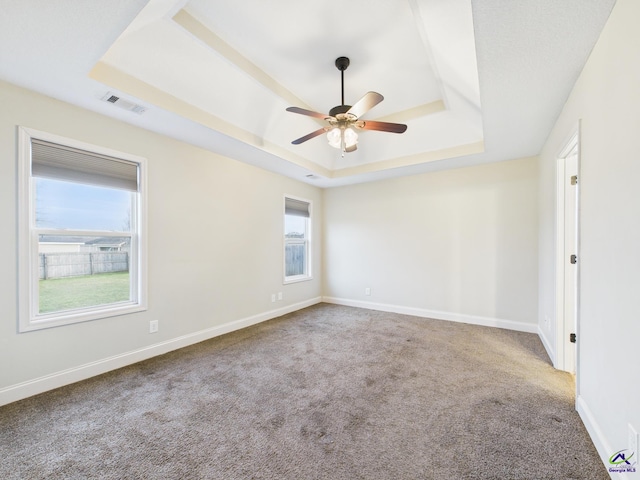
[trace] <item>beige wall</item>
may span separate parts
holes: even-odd
[[[231,328],[270,317],[319,299],[321,295],[321,271],[317,268],[312,281],[283,285],[283,197],[287,194],[311,200],[313,204],[314,265],[321,265],[322,211],[322,190],[105,117],[4,83],[0,83],[0,217],[5,232],[0,237],[0,366],[0,404],[26,393],[38,391],[37,385],[53,386],[173,348]],[[148,158],[148,272],[149,310],[145,312],[21,334],[17,334],[16,301],[16,125],[25,126]],[[151,336],[148,332],[151,319],[159,319],[159,332]],[[284,300],[271,303],[271,293],[283,292]]]
[[[567,137],[581,120],[580,213],[579,281],[580,285],[578,347],[578,409],[604,461],[617,450],[627,449],[627,424],[640,428],[640,385],[638,381],[640,334],[640,205],[638,181],[640,174],[640,35],[636,22],[640,17],[640,3],[636,0],[618,0],[614,9],[541,154],[540,183],[540,326],[543,331],[545,316],[552,319],[551,331],[555,328],[554,302],[555,214],[555,160]]]
[[[325,195],[325,260],[324,295],[338,302],[407,312],[413,314],[535,331],[537,319],[537,188],[537,157],[326,190]],[[371,296],[365,296],[365,288],[371,288]]]

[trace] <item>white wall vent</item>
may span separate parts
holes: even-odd
[[[146,108],[140,105],[127,100],[120,97],[116,95],[111,92],[107,92],[101,99],[102,100],[113,104],[125,110],[133,112],[137,114],[141,114],[145,112]]]

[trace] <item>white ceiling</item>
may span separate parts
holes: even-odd
[[[616,0],[403,0],[351,0],[347,2],[308,2],[297,0],[109,0],[57,0],[53,2],[0,0],[0,79],[321,187],[327,187],[534,155],[540,151]],[[343,156],[320,136],[298,146],[290,142],[325,125],[325,121],[284,111],[290,105],[325,113],[340,103],[340,73],[333,63],[338,56],[349,56],[351,64],[345,72],[345,103],[352,104],[368,91],[380,92],[386,98],[362,118],[404,123],[409,126],[405,134],[361,131],[357,151]],[[108,91],[146,108],[143,114],[132,113],[102,100]]]

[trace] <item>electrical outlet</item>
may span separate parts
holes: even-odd
[[[271,302],[275,302],[276,300],[276,296],[275,294],[271,294]]]
[[[159,321],[157,320],[151,320],[149,324],[149,333],[157,333],[159,328]]]
[[[282,292],[278,292],[278,300],[283,300],[283,294]]]
[[[638,434],[637,432],[631,424],[628,424],[628,448],[633,454],[638,455]]]
[[[366,296],[370,296],[371,294],[371,288],[367,287],[366,289],[365,287],[365,294]]]

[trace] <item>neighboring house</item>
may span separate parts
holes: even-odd
[[[50,253],[95,252],[119,252],[128,250],[128,242],[122,239],[115,237],[79,237],[46,235],[39,238],[39,253],[44,254]]]
[[[127,251],[129,246],[128,242],[123,239],[120,239],[116,237],[102,237],[91,240],[85,242],[85,246],[91,248],[92,251],[109,252],[114,252]]]
[[[79,242],[61,242],[44,240],[40,239],[38,249],[40,254],[59,253],[73,253],[80,252],[84,244],[85,243]]]

